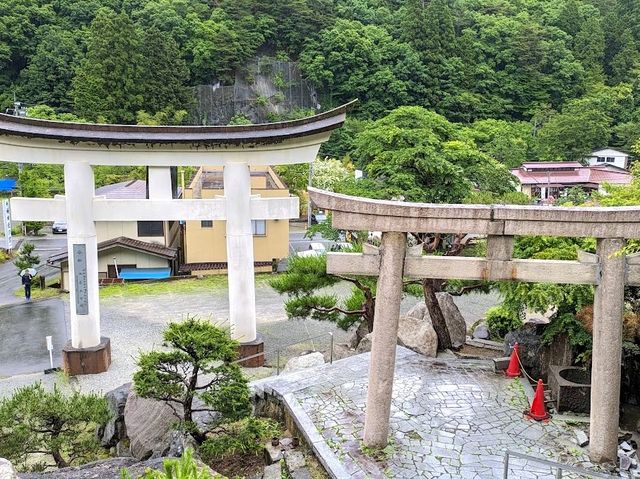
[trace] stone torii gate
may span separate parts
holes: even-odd
[[[344,122],[349,104],[306,119],[272,124],[214,127],[157,127],[81,124],[37,120],[0,115],[0,161],[64,165],[65,196],[52,199],[11,198],[12,218],[16,220],[68,221],[67,240],[70,270],[70,310],[71,340],[63,352],[65,368],[70,374],[95,373],[106,371],[111,361],[109,339],[101,336],[98,285],[98,266],[95,221],[226,220],[226,233],[231,333],[241,344],[241,357],[263,351],[263,344],[256,331],[253,240],[251,219],[286,219],[298,217],[298,198],[263,198],[251,195],[250,166],[309,163],[315,159],[321,143],[329,139],[331,132]],[[145,200],[118,200],[95,197],[94,165],[148,166],[149,198]],[[172,199],[171,167],[223,165],[224,197],[213,199]]]
[[[315,205],[333,212],[333,227],[351,230],[382,231],[382,243],[379,254],[328,253],[327,271],[331,273],[378,276],[377,296],[385,299],[376,302],[364,435],[364,443],[368,446],[383,446],[387,444],[395,360],[395,355],[403,276],[418,278],[484,280],[505,280],[567,284],[590,284],[595,285],[590,425],[590,456],[596,462],[615,461],[617,455],[621,369],[622,325],[625,285],[640,286],[640,256],[620,254],[626,239],[640,238],[640,207],[600,208],[577,208],[522,206],[495,206],[424,204],[374,200],[347,196],[310,188],[310,196]],[[568,237],[595,237],[597,241],[597,255],[581,254],[578,261],[512,259],[513,245],[515,235],[542,235]],[[471,257],[419,256],[407,255],[406,232],[451,233],[477,233],[487,236],[487,258]]]

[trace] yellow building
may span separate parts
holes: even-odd
[[[226,228],[225,221],[187,221],[183,237],[184,261],[179,272],[201,275],[226,272],[227,263],[226,240],[225,232]],[[252,220],[254,239],[254,264],[257,272],[271,272],[274,261],[289,257],[289,220]],[[212,199],[224,195],[223,171],[221,167],[201,167],[183,193],[183,199]],[[288,188],[270,166],[251,166],[251,186],[253,195],[259,195],[264,198],[273,197],[290,197]]]

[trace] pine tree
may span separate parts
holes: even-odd
[[[32,268],[40,264],[40,259],[38,255],[33,254],[35,247],[34,243],[28,242],[24,242],[19,252],[18,257],[14,260],[14,264],[19,271],[21,271],[28,268]]]

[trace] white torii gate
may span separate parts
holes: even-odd
[[[264,198],[251,194],[250,165],[267,165],[309,163],[314,160],[322,142],[328,140],[332,130],[341,127],[350,104],[307,119],[273,124],[223,127],[151,127],[77,124],[27,119],[0,115],[0,161],[64,165],[65,195],[53,199],[11,198],[12,219],[50,221],[66,219],[70,272],[70,308],[71,340],[64,350],[65,369],[71,374],[104,372],[110,364],[110,344],[108,338],[101,337],[98,285],[98,265],[95,221],[180,220],[226,220],[226,231],[231,335],[241,342],[241,356],[263,350],[256,329],[252,220],[285,219],[298,217],[298,198]],[[93,165],[148,166],[149,200],[108,199],[95,196]],[[200,166],[223,165],[224,197],[213,199],[172,199],[171,166]]]

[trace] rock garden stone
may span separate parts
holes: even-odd
[[[284,368],[283,372],[291,372],[323,365],[325,363],[323,354],[319,352],[314,352],[289,359]]]
[[[121,479],[121,469],[126,468],[129,472],[132,478],[137,478],[143,475],[147,469],[162,470],[163,466],[164,458],[157,458],[144,461],[138,461],[134,458],[116,458],[93,462],[81,466],[66,468],[49,472],[21,474],[19,479]],[[198,469],[209,471],[213,477],[216,477],[216,473],[206,465],[197,460]]]
[[[104,428],[98,431],[98,437],[103,447],[113,447],[121,440],[127,437],[124,415],[125,407],[131,388],[131,383],[127,383],[109,392],[105,395],[109,408],[113,416],[111,420],[106,424]]]
[[[575,434],[577,443],[580,447],[584,447],[588,445],[589,443],[589,439],[587,435],[584,431],[580,430],[576,430]]]
[[[486,324],[485,323],[481,323],[477,325],[473,331],[472,335],[473,339],[481,339],[485,340],[489,339],[490,336],[488,328]]]
[[[306,467],[306,462],[304,456],[301,451],[293,450],[289,450],[284,452],[284,457],[287,469],[292,473],[297,470]]]
[[[358,345],[356,349],[356,353],[359,354],[372,351],[371,350],[372,342],[372,337],[373,333],[369,333],[365,336],[364,336]]]
[[[0,458],[0,479],[17,479],[18,477],[16,472],[11,462],[6,459]]]
[[[416,352],[428,357],[436,357],[438,344],[437,336],[430,322],[410,316],[406,316],[399,319],[398,340],[398,344],[406,347]]]
[[[351,349],[356,349],[362,339],[368,334],[369,334],[368,325],[366,321],[361,321],[358,327],[353,333],[350,338],[348,344]]]
[[[265,444],[264,448],[264,452],[265,462],[269,465],[273,464],[280,461],[283,457],[282,445],[273,446],[270,441]]]
[[[172,408],[163,402],[139,397],[132,391],[129,396],[125,409],[125,422],[130,444],[131,454],[136,458],[142,460],[161,456],[167,453],[170,447],[174,425],[178,420]]]
[[[467,327],[466,322],[463,317],[450,294],[445,292],[438,292],[436,296],[443,313],[447,327],[449,331],[453,347],[458,348],[462,347],[465,343],[466,339]],[[424,301],[420,301],[412,308],[407,312],[406,316],[427,321],[432,328],[430,316]]]
[[[169,457],[173,457],[177,458],[182,456],[185,450],[190,448],[194,451],[194,455],[197,455],[198,448],[196,443],[192,436],[183,432],[179,431],[172,431],[170,434],[169,443],[169,447],[168,451],[165,455]]]
[[[281,463],[279,462],[266,466],[264,469],[263,479],[282,479]]]
[[[312,479],[311,473],[310,472],[308,468],[304,467],[305,468],[302,468],[292,472],[291,475],[292,479]]]

